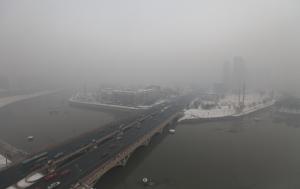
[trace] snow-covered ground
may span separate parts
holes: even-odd
[[[235,116],[236,117],[248,114],[267,107],[272,105],[276,102],[273,100],[269,100],[271,99],[267,96],[262,96],[258,94],[248,94],[245,98],[245,105],[244,109],[240,112],[237,112],[236,108],[234,108],[238,106],[238,97],[235,95],[228,95],[221,99],[219,101],[216,105],[216,106],[210,109],[204,109],[200,106],[197,108],[192,109],[188,109],[184,111],[184,115],[179,121],[195,119],[203,119],[222,118],[231,116]],[[268,101],[266,100],[269,99]]]
[[[6,158],[4,156],[0,154],[0,170],[6,166],[6,162],[7,160],[7,164],[10,164],[12,162],[8,159],[6,160]]]
[[[207,118],[226,117],[234,114],[235,113],[234,109],[232,109],[227,106],[221,106],[220,108],[216,108],[208,110],[205,110],[200,108],[196,109],[189,109],[184,111],[184,115],[179,121],[190,119]]]

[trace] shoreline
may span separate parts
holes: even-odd
[[[43,91],[30,94],[23,95],[19,95],[4,97],[0,98],[0,108],[2,108],[8,106],[10,104],[25,100],[41,96],[50,94],[58,92],[60,90],[53,90],[49,91]]]
[[[94,102],[81,101],[76,99],[77,94],[76,96],[73,96],[68,100],[70,104],[75,106],[89,108],[95,109],[114,110],[126,111],[128,112],[133,111],[146,110],[159,104],[163,102],[164,101],[147,106],[138,106],[136,107],[119,105],[109,104]]]
[[[72,98],[71,97],[68,101],[70,105],[79,107],[95,109],[104,110],[117,110],[130,112],[132,111],[145,110],[141,108],[130,107],[114,105],[104,104],[100,103],[86,102],[79,101]]]

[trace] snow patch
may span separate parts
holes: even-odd
[[[264,95],[264,96],[257,94],[248,94],[245,98],[245,106],[241,112],[238,112],[235,107],[239,106],[238,105],[238,97],[235,95],[228,95],[221,99],[217,102],[215,107],[208,109],[204,109],[200,106],[197,108],[195,108],[184,110],[184,115],[183,117],[179,119],[179,122],[184,120],[199,119],[204,119],[223,118],[232,116],[235,117],[241,116],[254,112],[272,105],[276,102],[275,101],[270,99],[269,96]]]

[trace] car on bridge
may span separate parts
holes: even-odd
[[[52,172],[54,173],[51,173],[44,177],[45,180],[47,181],[57,178],[59,175],[58,176],[57,172]]]
[[[59,186],[60,184],[60,182],[53,182],[55,183],[51,183],[47,188],[48,189],[53,189]]]
[[[56,154],[56,156],[55,154],[53,158],[56,159],[57,159],[63,156],[64,154],[64,152],[60,152]]]

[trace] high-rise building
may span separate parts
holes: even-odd
[[[234,81],[243,82],[246,80],[246,69],[244,61],[242,57],[241,57],[238,56],[233,58],[233,75]]]

